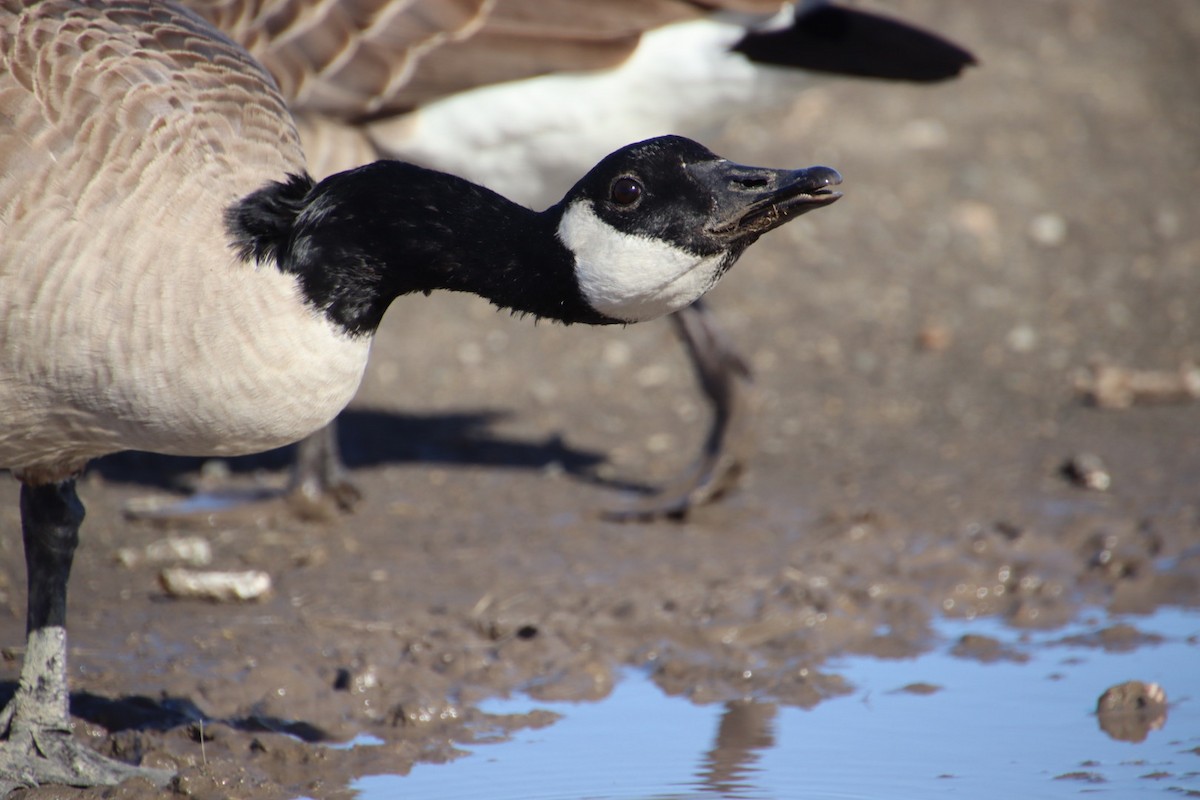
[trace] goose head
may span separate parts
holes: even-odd
[[[618,322],[637,322],[668,314],[692,303],[713,287],[744,251],[763,234],[811,210],[831,204],[842,195],[828,188],[841,183],[841,176],[831,168],[820,166],[794,170],[745,166],[724,159],[698,143],[679,136],[663,136],[627,146],[602,159],[550,212],[559,215],[557,237],[574,258],[576,282],[585,302],[600,315]]]

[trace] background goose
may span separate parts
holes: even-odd
[[[245,46],[274,74],[297,119],[312,172],[323,176],[380,157],[401,158],[463,175],[534,208],[554,202],[586,167],[622,143],[673,131],[703,137],[729,116],[766,110],[804,88],[820,73],[925,82],[951,78],[974,61],[969,53],[946,40],[898,21],[824,2],[781,3],[776,0],[726,0],[717,4],[669,0],[593,3],[570,0],[433,0],[361,4],[282,0],[263,3],[191,1],[190,5]],[[745,363],[702,304],[671,316],[714,413],[699,460],[660,492],[613,516],[676,514],[719,493],[737,475],[746,447]],[[344,504],[357,493],[343,478],[333,429],[326,429],[301,443],[291,485],[307,498],[328,493]],[[213,497],[200,497],[156,513],[213,509]],[[223,493],[221,503],[233,502],[238,493]]]
[[[0,5],[0,312],[0,465],[18,477],[28,585],[27,646],[16,695],[0,713],[0,788],[46,782],[92,785],[116,782],[135,772],[74,741],[67,716],[66,587],[83,512],[74,477],[94,457],[129,448],[172,454],[231,455],[282,445],[324,425],[350,400],[363,374],[372,335],[391,301],[401,295],[443,289],[476,293],[512,311],[569,322],[604,324],[634,322],[677,311],[707,291],[758,236],[839,196],[826,188],[841,181],[833,169],[774,170],[734,165],[687,138],[663,137],[628,146],[604,158],[557,203],[539,214],[460,178],[402,162],[381,161],[315,181],[309,176],[291,117],[267,73],[247,52],[186,10],[165,3],[54,1]]]

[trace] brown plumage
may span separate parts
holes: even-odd
[[[64,14],[60,3],[50,2],[4,21],[0,105],[6,136],[0,151],[0,218],[4,239],[0,279],[0,404],[8,418],[0,430],[0,464],[37,483],[64,479],[93,457],[120,449],[251,452],[293,440],[332,417],[348,400],[367,356],[361,344],[339,342],[327,325],[294,302],[295,290],[288,278],[238,265],[223,232],[222,209],[269,180],[306,168],[285,104],[262,67],[198,19],[167,7],[114,3]],[[298,366],[294,347],[308,348],[332,370],[327,381]],[[252,387],[239,376],[246,373],[275,378]],[[230,353],[247,363],[229,364]]]

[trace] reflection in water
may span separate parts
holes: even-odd
[[[1200,612],[1193,609],[1160,609],[1151,617],[1137,618],[1138,641],[1159,643],[1116,653],[1094,644],[1097,628],[1118,621],[1101,614],[1063,629],[1016,632],[998,620],[940,621],[940,647],[915,659],[886,660],[854,656],[837,663],[837,669],[864,702],[830,701],[808,709],[745,700],[711,708],[663,694],[646,673],[630,672],[603,703],[542,704],[522,697],[487,702],[488,714],[529,714],[534,708],[562,716],[554,725],[518,731],[509,743],[479,746],[477,756],[445,765],[417,765],[408,775],[372,774],[351,784],[359,800],[393,800],[399,796],[453,800],[582,800],[775,800],[800,797],[854,797],[1075,798],[1096,788],[1079,780],[1101,780],[1108,797],[1142,797],[1153,793],[1200,797],[1200,773],[1193,764],[1200,749],[1200,705],[1191,696],[1200,639]],[[984,664],[950,655],[949,648],[968,634],[987,636],[1030,657]],[[1111,716],[1131,712],[1144,728],[1110,727]],[[942,690],[928,695],[895,688],[937,684]],[[1172,733],[1156,734],[1169,708]],[[1102,705],[1095,699],[1104,686],[1114,686]],[[1116,683],[1137,674],[1142,683]]]
[[[700,785],[706,790],[725,798],[735,799],[763,796],[756,788],[752,779],[758,771],[756,765],[763,751],[775,745],[774,725],[777,708],[775,704],[745,700],[726,702],[720,721],[714,745],[703,757],[697,775]]]

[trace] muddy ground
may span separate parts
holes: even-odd
[[[1200,605],[1200,411],[1187,390],[1134,392],[1129,408],[1101,408],[1076,386],[1094,365],[1165,372],[1167,384],[1200,355],[1200,8],[1193,0],[1017,0],[1001,3],[901,0],[886,8],[939,29],[975,50],[982,64],[956,83],[926,89],[830,82],[765,119],[733,120],[713,148],[745,163],[831,163],[846,175],[844,200],[764,239],[711,296],[712,305],[753,364],[759,400],[757,452],[738,492],[682,522],[615,524],[592,513],[623,501],[621,485],[658,484],[687,464],[706,427],[705,410],[669,324],[599,330],[530,324],[468,297],[405,298],[389,314],[361,393],[344,419],[342,442],[364,497],[353,515],[305,522],[277,512],[169,528],[122,518],[123,502],[194,480],[196,463],[128,455],[99,464],[80,485],[89,513],[71,587],[71,675],[79,733],[104,751],[181,771],[174,792],[204,798],[338,797],[363,772],[404,773],[415,761],[450,759],[458,743],[538,720],[485,720],[472,707],[482,698],[521,690],[543,698],[603,698],[623,665],[645,666],[665,690],[708,702],[748,696],[806,707],[847,688],[822,662],[837,653],[901,656],[927,648],[935,616],[1000,615],[1016,626],[1055,627],[1089,608],[1142,613],[1163,604]],[[140,558],[150,543],[187,534],[208,540],[215,569],[264,569],[274,582],[269,598],[245,605],[169,599],[158,583],[163,565]],[[15,483],[7,485],[0,510],[0,697],[12,692],[23,640],[24,590]],[[220,483],[281,483],[284,459],[278,456],[207,470]],[[386,743],[341,751],[318,743],[366,733]],[[1062,466],[1089,453],[1104,467],[1071,477]],[[24,797],[98,797],[103,793],[43,788]],[[133,782],[114,796],[140,799],[160,794]],[[1108,391],[1106,405],[1131,397]]]

